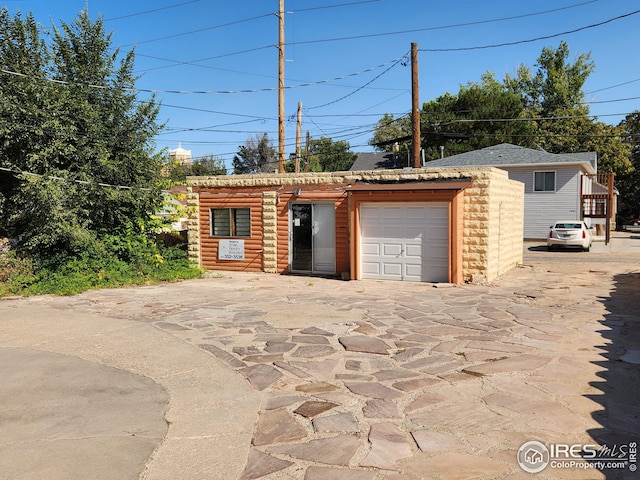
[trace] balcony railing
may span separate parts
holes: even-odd
[[[605,243],[608,243],[610,238],[611,222],[615,215],[614,209],[615,205],[614,198],[614,174],[586,174],[582,176],[581,189],[581,212],[582,218],[601,218],[605,219]]]

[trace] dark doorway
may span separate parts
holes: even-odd
[[[293,248],[292,257],[292,269],[300,271],[311,271],[313,258],[312,253],[313,244],[312,235],[312,204],[293,204],[291,208],[292,214],[292,225],[293,235],[292,244]]]

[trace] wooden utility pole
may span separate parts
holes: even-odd
[[[305,165],[304,170],[305,172],[309,172],[309,154],[310,134],[308,130],[306,133],[305,158]]]
[[[300,149],[301,135],[302,113],[302,102],[298,102],[297,122],[296,137],[295,163],[295,173],[300,173],[300,161],[301,153]]]
[[[278,46],[279,52],[279,64],[278,87],[278,102],[279,106],[278,131],[278,145],[279,173],[285,173],[285,144],[284,111],[284,67],[285,63],[284,50],[284,42],[285,38],[284,33],[284,0],[279,0],[279,42]]]
[[[413,164],[414,168],[421,168],[421,143],[420,120],[419,89],[418,62],[418,50],[417,43],[411,43],[411,60],[412,82],[412,142]]]

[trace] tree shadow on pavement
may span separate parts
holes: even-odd
[[[600,392],[584,395],[600,405],[601,409],[592,413],[592,417],[599,423],[600,427],[587,431],[600,447],[599,454],[603,455],[593,460],[610,459],[626,462],[623,467],[604,469],[599,468],[608,480],[640,479],[639,462],[637,456],[633,457],[634,445],[636,450],[640,441],[640,273],[619,274],[614,277],[614,289],[609,296],[601,299],[608,312],[602,322],[603,328],[599,332],[602,337],[602,360],[595,363],[603,368],[598,374],[601,380],[590,384]]]

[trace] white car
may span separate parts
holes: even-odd
[[[557,248],[572,247],[578,247],[587,252],[591,249],[592,242],[591,227],[587,226],[583,221],[571,220],[565,221],[557,221],[550,228],[549,234],[547,238],[547,249],[550,251]]]

